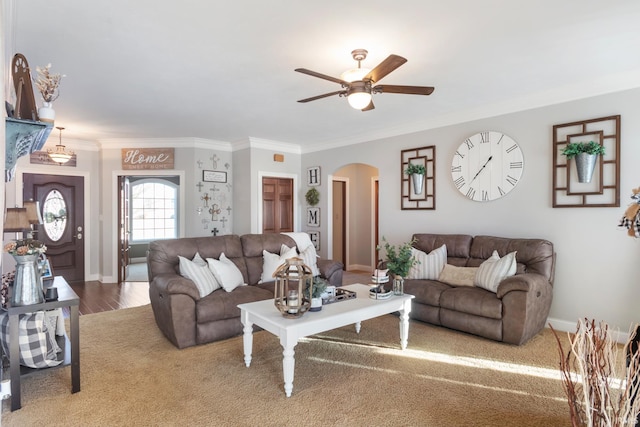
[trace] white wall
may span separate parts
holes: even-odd
[[[323,178],[350,163],[364,163],[379,169],[380,182],[380,233],[392,243],[407,241],[416,232],[480,234],[510,237],[544,238],[553,242],[557,255],[554,295],[550,316],[556,326],[573,331],[578,318],[584,317],[602,320],[626,334],[633,323],[640,322],[640,279],[635,268],[640,258],[640,241],[629,237],[617,225],[628,203],[631,189],[640,185],[640,170],[637,166],[640,156],[640,88],[456,125],[319,152],[303,154],[303,167],[321,165]],[[552,208],[552,125],[608,116],[621,114],[621,208]],[[454,151],[465,138],[481,130],[496,130],[507,134],[518,142],[524,153],[525,167],[522,179],[515,189],[502,199],[485,203],[472,202],[460,194],[451,182],[450,167]],[[400,150],[428,145],[436,145],[436,210],[404,211],[400,209]],[[327,235],[326,218],[323,214],[322,237]],[[320,206],[326,210],[326,200],[321,198]]]

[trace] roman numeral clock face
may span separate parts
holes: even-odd
[[[517,143],[511,138],[503,133],[492,131],[486,131],[475,134],[464,141],[458,148],[453,156],[451,169],[452,179],[455,186],[464,196],[474,201],[488,201],[495,200],[504,196],[514,189],[522,175],[524,164],[523,154]]]

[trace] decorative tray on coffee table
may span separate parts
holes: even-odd
[[[393,292],[384,290],[384,288],[381,289],[379,286],[373,286],[369,291],[369,296],[371,299],[382,300],[390,298],[393,294]],[[380,291],[382,290],[383,292]]]
[[[356,298],[357,296],[356,292],[347,290],[346,289],[336,288],[335,296],[330,296],[327,300],[323,300],[323,304],[329,304],[346,300]]]

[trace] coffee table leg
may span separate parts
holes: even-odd
[[[252,359],[252,350],[253,338],[252,334],[253,330],[253,323],[249,320],[247,312],[243,310],[241,313],[241,321],[244,327],[243,329],[244,335],[243,334],[244,354],[244,359],[246,367],[249,367]]]
[[[361,322],[357,322],[355,325],[355,329],[357,334],[359,334],[361,329]]]
[[[290,343],[285,339],[281,337],[281,344],[283,348],[283,366],[284,388],[286,397],[290,397],[292,393],[295,367],[294,349],[297,341]]]
[[[409,313],[411,310],[411,300],[407,300],[404,305],[404,308],[399,312],[400,316],[400,321],[399,325],[400,331],[400,338],[401,346],[402,350],[406,349],[408,343],[409,319]]]

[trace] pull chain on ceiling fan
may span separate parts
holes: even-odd
[[[405,63],[406,59],[400,56],[392,54],[372,70],[361,67],[361,62],[365,59],[368,52],[364,49],[357,49],[351,52],[353,59],[358,62],[358,68],[349,70],[342,73],[341,78],[336,78],[303,68],[294,69],[295,71],[341,84],[342,90],[332,92],[297,101],[303,103],[335,95],[346,97],[351,106],[362,111],[368,111],[375,108],[372,99],[372,94],[389,93],[424,95],[429,95],[434,91],[434,87],[419,86],[373,85],[384,77]]]

